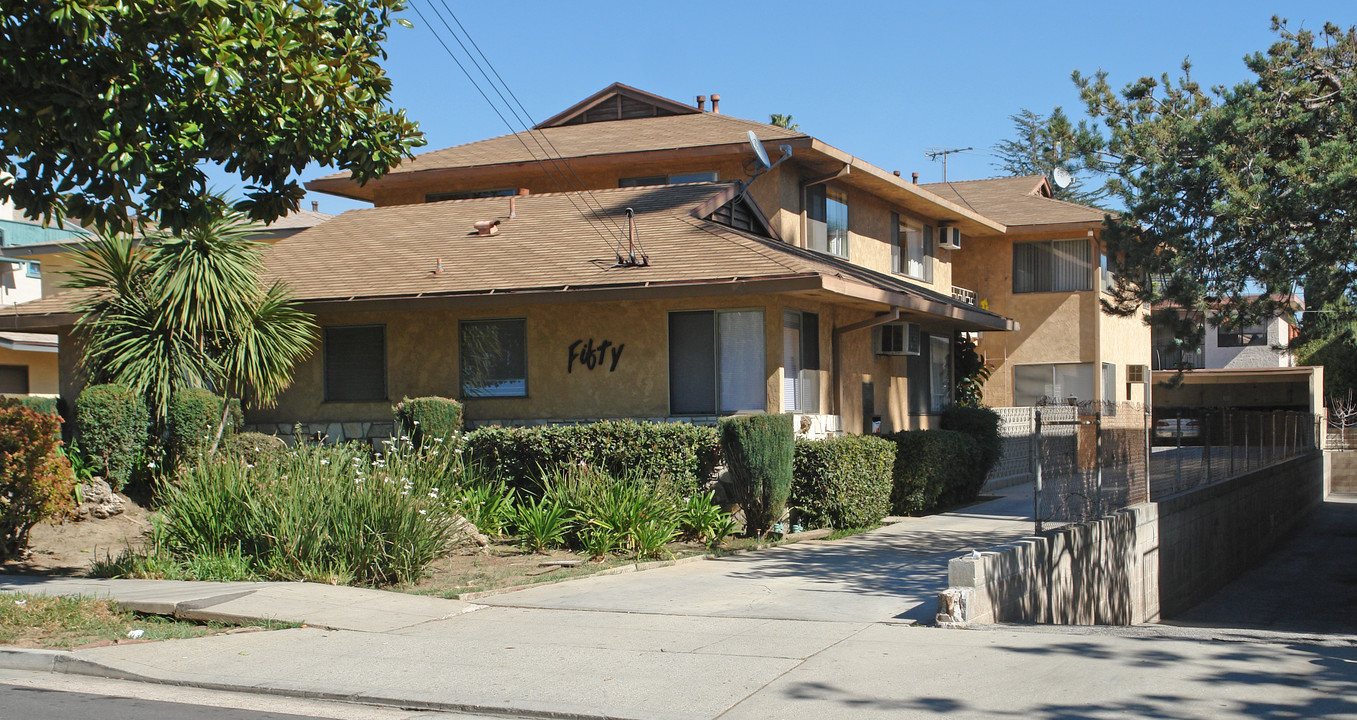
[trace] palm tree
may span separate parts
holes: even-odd
[[[789,114],[771,114],[769,124],[793,131],[800,131],[799,125],[793,122],[793,116]]]
[[[184,388],[204,388],[266,406],[275,403],[279,394],[291,383],[293,365],[311,353],[317,335],[314,318],[298,309],[285,285],[276,282],[266,289],[259,284],[262,244],[249,239],[259,228],[248,223],[244,215],[224,208],[215,219],[177,235],[153,232],[140,245],[129,234],[97,235],[86,249],[74,253],[78,269],[70,272],[68,287],[87,292],[76,308],[80,314],[76,326],[84,343],[82,361],[87,374],[96,381],[122,383],[144,393],[157,420],[166,418],[171,395]],[[227,416],[225,407],[217,433],[218,441]]]

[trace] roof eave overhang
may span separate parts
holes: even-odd
[[[972,309],[960,303],[941,302],[924,297],[886,289],[840,277],[825,277],[825,289],[830,292],[893,307],[919,314],[942,318],[953,322],[960,331],[1014,331],[1021,328],[1017,321],[978,309]]]
[[[1068,232],[1088,233],[1089,232],[1100,233],[1105,223],[1101,220],[1090,220],[1086,221],[1076,221],[1072,222],[1008,225],[1006,235],[1025,235]]]

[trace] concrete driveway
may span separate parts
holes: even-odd
[[[936,595],[947,587],[947,561],[972,549],[983,549],[1032,534],[1033,528],[1030,484],[997,491],[1000,498],[944,514],[912,519],[835,542],[810,541],[765,551],[629,574],[595,577],[485,598],[475,602],[506,607],[838,622],[931,621],[936,611]]]

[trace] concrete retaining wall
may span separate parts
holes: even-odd
[[[1091,522],[1078,524],[949,562],[949,589],[940,595],[938,621],[942,624],[1013,622],[1126,625],[1154,621],[1188,609],[1264,558],[1323,499],[1325,457],[1315,452],[1155,503],[1143,503]]]
[[[1327,459],[1330,464],[1330,483],[1329,492],[1338,493],[1357,493],[1357,450],[1336,450],[1326,452]]]

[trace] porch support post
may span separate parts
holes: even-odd
[[[894,322],[899,320],[901,308],[897,307],[892,307],[891,311],[873,318],[844,326],[834,328],[832,335],[832,352],[833,362],[832,373],[834,412],[842,418],[842,355],[841,338],[844,334]]]

